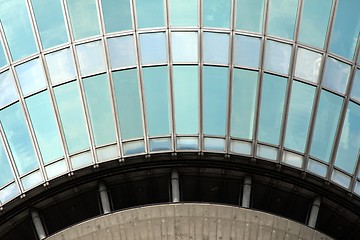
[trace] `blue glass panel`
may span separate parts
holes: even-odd
[[[335,22],[332,30],[330,42],[330,51],[334,53],[349,59],[353,59],[355,49],[360,30],[360,16],[359,12],[360,6],[360,1],[356,0],[339,0],[335,17]]]
[[[4,50],[2,43],[1,45],[2,41],[0,41],[0,67],[2,67],[6,65],[7,65],[7,61]]]
[[[178,63],[191,63],[195,62],[195,64],[198,60],[198,34],[195,32],[173,32],[171,33],[172,39],[172,45],[171,43],[172,50],[172,56],[173,62]]]
[[[268,30],[268,34],[277,36],[288,39],[293,39],[294,35],[295,21],[297,12],[298,0],[271,0],[269,9]]]
[[[203,61],[206,63],[211,63],[228,64],[229,44],[229,35],[227,34],[204,32],[203,35]]]
[[[77,82],[73,82],[54,88],[55,95],[60,115],[62,126],[64,131],[68,149],[70,153],[74,153],[88,148],[89,146],[88,135],[84,116],[84,112],[79,94]]]
[[[312,110],[313,103],[315,91],[315,87],[305,84],[301,83],[297,81],[293,81],[290,102],[290,107],[289,105],[287,124],[286,128],[285,147],[301,152],[304,152],[306,143]]]
[[[357,160],[360,148],[360,115],[360,106],[350,101],[348,107],[341,134],[340,142],[338,146],[338,149],[335,162],[335,166],[336,166],[352,174],[354,170],[355,164]]]
[[[335,135],[340,113],[343,99],[338,96],[326,91],[322,91],[321,94],[318,108],[316,118],[310,154],[315,157],[321,160],[328,162],[329,160]]]
[[[166,46],[165,33],[162,32],[158,33],[140,34],[141,58],[141,63],[144,64],[150,64],[165,63],[167,62],[166,51]]]
[[[170,150],[171,148],[171,139],[169,138],[161,138],[157,139],[150,139],[149,143],[150,147],[150,151],[161,151]]]
[[[164,11],[163,0],[136,0],[136,12],[138,23],[138,28],[147,28],[160,27],[164,26]]]
[[[117,110],[119,115],[119,121],[122,139],[127,139],[138,138],[143,137],[143,128],[141,107],[138,83],[137,70],[135,69],[126,70],[112,73],[115,89]]]
[[[133,35],[127,35],[129,36],[124,36],[115,38],[111,38],[107,39],[108,44],[111,67],[112,68],[119,68],[124,67],[135,66],[136,64],[134,41]]]
[[[1,91],[0,98],[0,108],[16,100],[17,100],[18,97],[14,82],[13,77],[10,71],[7,71],[0,74],[0,87]]]
[[[42,157],[44,163],[48,163],[63,156],[63,152],[58,127],[56,123],[54,112],[50,99],[49,93],[45,91],[26,99],[26,103],[29,113],[31,121],[40,150]]]
[[[305,0],[303,4],[302,14],[299,33],[299,41],[319,48],[323,48],[327,30],[331,9],[332,4],[332,0],[316,0],[318,1],[310,0]]]
[[[175,116],[176,134],[198,134],[198,123],[199,119],[198,115],[198,66],[173,66],[173,87],[175,111]]]
[[[344,63],[336,60],[332,58],[327,58],[326,60],[325,71],[322,84],[323,85],[330,88],[331,89],[341,93],[345,93],[346,88],[348,79],[350,74],[350,69],[351,69],[350,65]]]
[[[133,29],[132,28],[132,21],[130,4],[130,0],[101,0],[103,14],[105,27],[107,33]]]
[[[258,132],[258,140],[264,142],[277,145],[279,141],[280,131],[282,120],[283,111],[286,88],[287,79],[282,77],[277,76],[268,74],[264,74],[263,79],[262,87],[261,104]]]
[[[360,103],[360,69],[357,69],[355,73],[355,76],[354,81],[352,86],[351,97],[359,101]],[[0,83],[1,85],[1,81]]]
[[[203,0],[203,25],[206,27],[214,27],[225,28],[229,28],[230,26],[231,1],[229,0],[220,1],[216,0]]]
[[[300,78],[306,80],[316,83],[318,82],[319,71],[322,59],[322,55],[305,49],[299,48],[298,49],[295,72],[295,76]]]
[[[169,5],[170,3],[170,22],[171,26],[198,26],[198,0],[170,0]]]
[[[2,142],[0,140],[0,168],[1,172],[0,179],[0,188],[8,183],[14,179],[14,177],[10,166],[8,157],[7,156]]]
[[[19,174],[22,175],[31,171],[37,168],[38,166],[37,158],[34,150],[29,132],[25,120],[24,115],[18,102],[15,104],[10,106],[0,112],[0,120],[3,126],[5,134],[11,150],[12,155],[16,164]]]
[[[70,0],[66,0],[69,12],[71,25],[73,34],[75,39],[76,40],[89,37],[100,34],[98,19],[97,7],[96,0],[75,0],[77,1]]]
[[[259,63],[260,49],[261,39],[259,38],[249,37],[241,35],[235,35],[234,40],[234,63],[235,65],[248,67],[257,68],[259,67]]]
[[[75,79],[76,75],[74,67],[74,61],[71,53],[69,48],[67,48],[62,50],[45,55],[46,60],[47,64],[47,68],[49,73],[52,84],[55,84]]]
[[[36,20],[37,26],[38,27],[41,40],[43,48],[45,49],[59,45],[64,43],[68,41],[67,33],[64,20],[62,8],[61,4],[62,4],[61,0],[49,0],[45,1],[41,0],[31,0]]]
[[[264,68],[271,71],[288,75],[290,62],[291,52],[292,48],[291,45],[285,44],[279,42],[271,41],[267,41],[266,44],[265,64]]]
[[[232,92],[231,115],[231,136],[235,137],[248,139],[252,139],[253,128],[254,126],[254,117],[256,100],[257,84],[258,72],[238,69],[234,69]]]
[[[97,146],[106,144],[116,142],[116,138],[115,123],[113,116],[113,112],[111,103],[109,83],[105,74],[103,74],[83,79],[84,87],[88,109],[89,109],[90,120],[95,140],[95,145]]]
[[[1,21],[6,37],[7,41],[11,54],[12,58],[14,61],[24,57],[32,54],[36,52],[37,50],[31,25],[26,5],[26,1],[22,0],[0,0],[0,11]]]
[[[255,32],[262,32],[263,17],[264,7],[264,0],[237,0],[236,17],[236,29]]]
[[[106,71],[106,67],[105,56],[103,46],[101,41],[94,41],[96,42],[92,42],[76,46],[77,53],[80,67],[81,75],[84,76],[91,74],[102,72]]]
[[[144,90],[145,99],[146,107],[146,113],[148,124],[148,136],[155,136],[166,135],[170,134],[170,111],[169,98],[168,75],[168,71],[167,67],[150,67],[148,68],[143,68]]]
[[[225,135],[226,125],[226,114],[227,96],[228,74],[228,68],[222,67],[216,67],[204,66],[203,71],[203,122],[204,134],[215,135]]]
[[[19,195],[19,190],[16,184],[14,183],[13,183],[8,186],[0,191],[0,202],[3,204],[9,201],[18,195]]]

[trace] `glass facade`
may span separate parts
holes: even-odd
[[[295,166],[300,169],[332,180],[331,176],[343,175],[358,181],[360,137],[360,68],[359,57],[360,6],[358,0],[238,0],[234,1],[198,0],[99,0],[53,0],[45,2],[38,0],[0,0],[0,18],[1,22],[0,49],[0,193],[7,191],[10,195],[0,196],[0,206],[39,184],[77,169],[113,159],[158,152],[189,151],[208,151],[253,156]],[[107,158],[105,153],[110,146],[116,147],[116,153]],[[297,156],[305,161],[290,162],[287,156]]]

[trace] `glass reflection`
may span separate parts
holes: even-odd
[[[50,76],[50,79],[53,85],[75,79],[76,77],[75,71],[74,68],[74,62],[69,48],[67,48],[62,50],[45,55],[47,66],[48,71]]]
[[[354,81],[352,86],[351,97],[355,99],[360,102],[360,69],[357,69],[355,73],[355,77],[353,81]]]
[[[170,7],[170,22],[171,26],[198,26],[198,0],[171,0],[169,1]]]
[[[279,42],[271,41],[267,41],[266,44],[265,65],[264,69],[271,71],[287,75],[289,71],[290,60],[292,47],[290,46],[292,45],[284,44]]]
[[[131,14],[130,1],[128,0],[101,0],[102,9],[104,20],[105,28],[107,33],[120,31],[133,29],[132,28],[132,19]]]
[[[0,180],[0,188],[8,183],[14,179],[14,177],[11,169],[10,166],[9,160],[6,153],[3,143],[2,139],[0,137],[0,167],[1,171]]]
[[[344,94],[346,89],[347,83],[350,73],[350,69],[351,69],[350,65],[344,63],[336,60],[332,58],[327,58],[323,80],[322,85],[328,87],[333,90]]]
[[[299,48],[298,50],[296,64],[295,72],[295,76],[300,78],[306,80],[316,83],[318,82],[318,79],[319,71],[322,59],[322,55],[305,49]]]
[[[264,7],[264,0],[237,0],[236,17],[236,29],[255,32],[262,32],[263,17]]]
[[[6,65],[7,65],[7,58],[6,58],[2,42],[0,39],[0,68]]]
[[[19,190],[16,184],[14,183],[13,183],[0,191],[0,201],[3,205],[4,204],[12,199],[16,196],[20,194]]]
[[[196,63],[198,60],[198,47],[197,32],[173,32],[171,33],[172,39],[172,58],[174,63]]]
[[[163,0],[136,0],[136,13],[138,22],[138,28],[147,28],[160,27],[164,26],[164,11]]]
[[[107,39],[109,51],[110,60],[111,68],[120,68],[124,67],[135,66],[136,64],[135,50],[134,43],[133,35],[127,35],[129,36],[124,36],[120,37],[112,38]]]
[[[14,83],[13,77],[9,70],[0,74],[0,87],[1,91],[0,98],[0,108],[18,99],[18,97],[16,89]]]
[[[101,41],[94,41],[96,42],[92,42],[76,46],[77,54],[79,62],[81,74],[83,76],[106,71],[106,65],[104,51],[103,46]]]
[[[165,63],[167,62],[166,51],[166,44],[165,35],[164,31],[159,33],[140,34],[141,57],[141,63],[145,65],[146,64],[150,64]]]
[[[241,35],[235,35],[234,40],[234,64],[240,66],[242,66],[254,68],[258,68],[259,66],[260,46],[261,42],[260,38],[249,37]]]
[[[203,23],[205,27],[210,27],[229,28],[230,26],[231,0],[220,1],[216,0],[203,0]]]
[[[203,35],[203,60],[205,63],[209,63],[228,64],[229,59],[229,35],[227,34],[204,32]]]

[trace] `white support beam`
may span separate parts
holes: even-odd
[[[39,239],[41,240],[46,238],[46,236],[44,228],[40,217],[38,213],[35,209],[31,209],[30,212],[32,219],[34,225]]]
[[[171,184],[172,198],[172,202],[178,202],[180,201],[180,197],[179,180],[179,175],[177,170],[175,169],[174,168],[171,172]]]
[[[251,190],[252,180],[251,176],[246,176],[244,180],[243,190],[242,199],[242,207],[247,208],[251,207],[250,206]]]
[[[99,190],[101,202],[102,207],[104,215],[105,214],[110,213],[111,211],[109,198],[106,185],[102,182],[99,182]]]
[[[315,228],[318,216],[318,214],[321,202],[321,198],[318,196],[314,199],[313,204],[311,210],[309,219],[308,224],[309,227],[314,228]]]

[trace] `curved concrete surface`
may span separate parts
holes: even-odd
[[[327,240],[332,239],[315,230],[303,225],[287,219],[269,214],[249,209],[227,206],[211,204],[180,203],[178,204],[169,204],[141,207],[112,213],[95,218],[68,228],[46,239],[51,240],[144,240],[173,240],[177,239],[216,240],[273,240],[286,239],[297,240],[301,239],[316,240]]]

